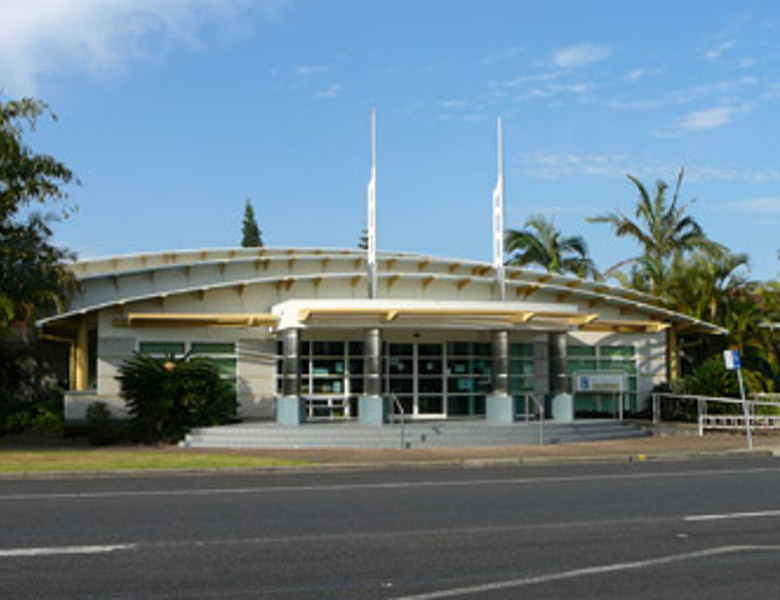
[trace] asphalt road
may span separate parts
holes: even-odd
[[[690,462],[531,467],[504,469],[349,472],[293,475],[183,476],[0,482],[0,598],[327,598],[692,598],[777,597],[780,584],[780,462],[769,457]]]

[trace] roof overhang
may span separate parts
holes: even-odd
[[[543,323],[547,326],[553,324],[558,327],[571,328],[594,321],[597,315],[580,313],[576,305],[558,304],[552,307],[548,304],[530,303],[454,301],[388,300],[332,300],[310,299],[285,301],[273,307],[272,312],[280,317],[279,328],[330,326],[358,322],[362,323],[371,322],[384,327],[420,325],[425,324],[438,326],[449,325],[457,326],[469,323],[478,323],[485,326],[511,327]]]
[[[115,319],[113,325],[118,326],[154,326],[158,325],[173,326],[212,326],[237,327],[275,326],[279,319],[278,315],[267,313],[168,313],[130,312],[123,318]]]

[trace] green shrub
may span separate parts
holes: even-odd
[[[46,408],[39,407],[37,410],[35,415],[32,420],[31,425],[32,430],[37,433],[60,434],[62,433],[64,428],[63,424],[63,420],[61,416]]]
[[[160,360],[138,352],[120,366],[118,380],[131,417],[131,425],[135,436],[139,439],[150,442],[162,441],[175,442],[182,439],[192,427],[225,423],[230,421],[236,410],[235,396],[221,378],[215,364],[208,359],[199,357],[190,359],[189,355],[177,360],[172,357]]]
[[[32,422],[32,417],[27,411],[20,411],[12,413],[5,418],[4,429],[6,433],[20,433],[30,429]]]
[[[119,426],[115,421],[106,403],[102,402],[94,402],[89,405],[85,415],[87,434],[91,445],[107,445],[115,443],[121,439],[121,430]]]

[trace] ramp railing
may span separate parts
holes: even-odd
[[[692,395],[680,395],[660,393],[653,393],[652,398],[652,422],[658,425],[663,419],[663,404],[671,405],[678,418],[685,416],[693,417],[698,426],[699,435],[703,435],[706,429],[719,429],[746,430],[746,425],[759,430],[780,430],[780,402],[752,398],[747,400],[747,418],[742,412],[743,401],[741,399]],[[759,394],[758,398],[768,397]],[[695,405],[695,418],[692,412]],[[773,398],[777,396],[767,396]]]
[[[389,397],[391,402],[391,409],[389,412],[389,419],[391,424],[394,425],[396,421],[396,417],[400,415],[400,445],[401,449],[407,449],[405,438],[405,420],[406,414],[402,404],[395,393],[391,393]]]

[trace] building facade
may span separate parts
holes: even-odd
[[[379,253],[377,260],[377,293],[370,299],[365,251],[358,250],[241,248],[162,252],[81,261],[73,267],[80,289],[65,312],[39,322],[43,334],[71,345],[70,391],[66,401],[66,420],[79,421],[91,401],[106,401],[118,415],[125,414],[116,376],[119,365],[136,351],[159,356],[192,354],[212,357],[237,394],[240,418],[273,418],[286,423],[298,423],[310,418],[359,418],[368,422],[384,422],[389,399],[412,418],[511,418],[522,410],[527,394],[536,398],[572,394],[574,411],[583,415],[615,410],[615,389],[590,383],[620,384],[620,409],[634,414],[646,408],[651,388],[679,373],[678,335],[721,335],[721,328],[665,309],[651,296],[578,278],[507,267],[503,295],[494,268],[488,263],[407,253]]]

